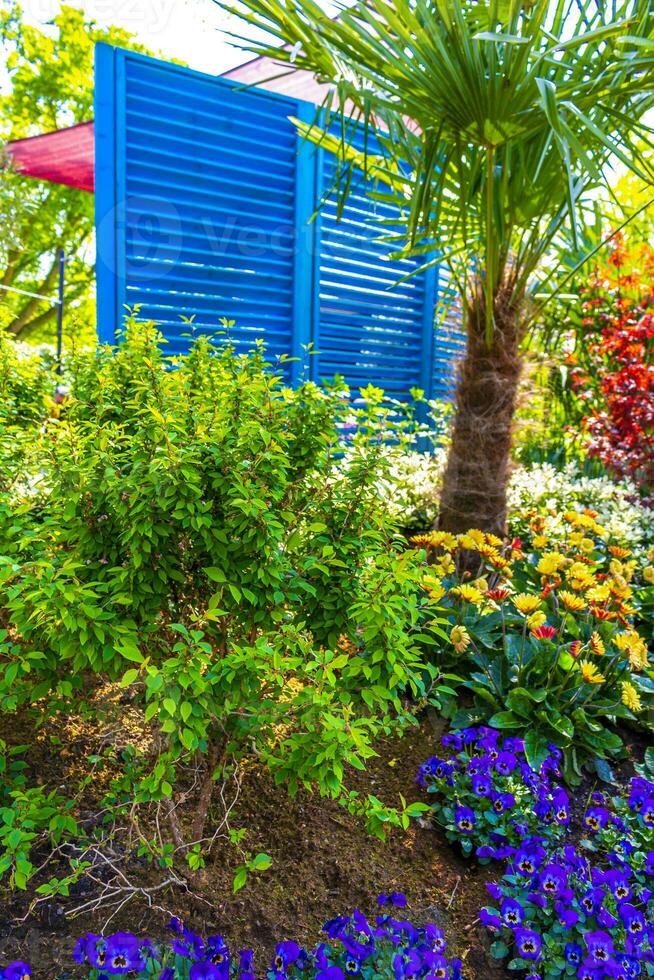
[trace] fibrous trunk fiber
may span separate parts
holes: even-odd
[[[485,337],[485,300],[480,283],[473,299],[469,304],[467,319],[467,349],[459,371],[451,445],[444,475],[437,528],[458,534],[476,528],[504,537],[507,530],[507,485],[509,474],[512,428],[522,364],[519,350],[524,321],[524,302],[516,299],[509,285],[497,289],[494,304],[494,325],[490,344]]]

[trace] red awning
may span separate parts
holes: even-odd
[[[14,141],[7,143],[5,148],[17,172],[23,175],[57,183],[91,192],[94,190],[94,125],[92,121],[54,132]]]

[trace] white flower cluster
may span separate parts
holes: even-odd
[[[441,481],[446,459],[446,449],[437,449],[433,453],[413,451],[394,453],[390,459],[386,475],[378,484],[379,492],[392,516],[397,518],[404,527],[412,529],[422,529],[430,527],[437,515]]]
[[[509,511],[511,515],[518,515],[526,510],[534,509],[549,514],[547,535],[556,540],[559,532],[563,538],[566,526],[561,515],[567,510],[590,508],[598,513],[597,522],[608,531],[611,542],[630,548],[635,552],[644,551],[654,543],[654,510],[641,506],[638,502],[638,488],[629,480],[616,481],[607,476],[593,477],[585,476],[573,462],[560,469],[546,462],[529,468],[520,467],[515,470],[509,485]]]
[[[510,481],[508,499],[510,520],[514,521],[527,510],[549,513],[548,533],[555,541],[559,530],[562,538],[567,528],[562,516],[565,511],[591,508],[598,512],[598,522],[607,529],[613,542],[630,548],[636,552],[645,550],[654,543],[654,510],[638,505],[638,488],[628,480],[616,482],[607,476],[595,477],[585,476],[576,464],[571,463],[560,469],[545,463],[527,467],[516,467]],[[437,515],[440,487],[447,452],[442,448],[434,453],[404,452],[393,457],[384,480],[379,485],[379,492],[392,514],[407,528],[426,528],[432,525]]]

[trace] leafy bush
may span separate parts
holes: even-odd
[[[67,835],[75,835],[78,831],[77,825],[71,814],[72,803],[66,801],[57,790],[48,790],[43,786],[27,787],[25,771],[29,767],[22,757],[30,747],[26,745],[15,745],[10,747],[0,738],[0,878],[7,876],[10,886],[24,890],[35,871],[34,852],[45,843],[54,847]]]
[[[41,352],[33,348],[10,339],[4,332],[0,331],[0,424],[24,429],[42,422],[51,410],[56,381],[52,356],[47,352]]]
[[[41,459],[49,492],[32,517],[30,554],[0,557],[1,613],[12,634],[0,649],[0,704],[5,712],[28,706],[39,717],[58,710],[96,713],[92,698],[108,683],[120,683],[143,713],[146,746],[131,764],[133,802],[163,804],[178,848],[187,846],[172,803],[181,767],[205,768],[189,836],[200,840],[214,782],[244,755],[255,753],[293,793],[301,784],[360,807],[344,790],[345,766],[364,768],[377,735],[413,718],[407,701],[431,697],[436,673],[420,652],[419,594],[422,571],[416,555],[404,547],[375,490],[388,465],[381,438],[394,423],[377,389],[364,391],[365,407],[353,409],[340,387],[321,389],[309,382],[292,391],[258,348],[246,356],[200,339],[185,358],[165,360],[154,329],[132,323],[120,348],[86,354],[71,366],[72,391],[64,414],[50,426],[48,446]],[[346,466],[342,465],[341,425],[353,418]]]
[[[561,775],[559,764],[561,753],[553,746],[537,772],[532,768],[524,755],[524,739],[512,738],[501,739],[499,731],[483,727],[445,735],[442,739],[443,748],[452,753],[446,758],[434,757],[420,767],[417,782],[439,797],[431,808],[435,821],[445,828],[448,840],[459,842],[466,855],[474,849],[481,861],[507,858],[520,845],[524,837],[539,831],[549,839],[558,839],[570,821],[570,803],[567,793],[556,783]]]
[[[654,958],[653,934],[652,930],[654,866],[637,873],[631,866],[629,859],[616,861],[613,866],[593,865],[581,851],[571,845],[552,851],[546,850],[538,838],[533,838],[515,855],[501,883],[488,886],[496,905],[482,909],[481,921],[498,936],[492,947],[493,954],[500,959],[512,955],[508,968],[529,971],[529,976],[552,980],[563,975],[593,980],[609,977],[626,979],[641,976],[644,965],[649,976]]]
[[[276,980],[304,977],[308,980],[342,980],[351,975],[399,980],[405,977],[448,978],[458,980],[461,976],[461,961],[447,958],[445,940],[441,929],[431,923],[418,928],[409,921],[398,920],[388,913],[379,914],[372,923],[357,910],[350,916],[339,916],[324,925],[327,940],[308,950],[289,940],[278,943],[265,977]],[[188,929],[176,918],[169,924],[176,937],[167,947],[123,931],[103,938],[89,933],[81,937],[72,953],[76,962],[89,968],[91,980],[100,980],[111,975],[128,975],[139,980],[155,976],[162,980],[255,980],[252,950],[241,950],[234,955],[220,934],[204,938]],[[0,978],[23,980],[31,975],[29,966],[23,962],[11,964],[0,973]],[[379,903],[404,908],[407,904],[404,894],[379,895]]]
[[[26,500],[33,503],[40,469],[39,460],[39,442],[42,426],[50,413],[56,411],[52,396],[55,390],[55,378],[49,358],[24,345],[14,342],[0,331],[0,554],[5,555],[13,552],[21,546],[21,539],[29,530],[23,507]]]
[[[565,540],[552,543],[544,532],[544,521],[535,516],[532,551],[523,551],[518,539],[507,549],[500,540],[478,530],[456,537],[438,531],[415,537],[414,543],[429,550],[432,560],[424,585],[429,601],[424,618],[446,619],[450,637],[437,626],[436,630],[449,642],[438,649],[441,670],[455,669],[474,698],[474,708],[459,710],[452,722],[458,729],[486,718],[492,727],[526,731],[525,749],[529,763],[538,771],[554,743],[563,750],[566,778],[579,779],[581,765],[586,759],[619,753],[622,739],[608,726],[621,718],[647,725],[646,709],[654,691],[652,664],[645,639],[634,629],[634,586],[637,570],[627,551],[611,544],[592,513],[569,511],[564,516],[568,530]]]
[[[620,476],[629,476],[651,492],[654,488],[654,318],[651,311],[653,297],[654,249],[649,245],[627,246],[623,237],[619,234],[613,240],[610,252],[605,262],[596,268],[583,296],[584,325],[587,334],[582,356],[576,369],[575,382],[588,411],[585,422],[590,435],[589,451]]]

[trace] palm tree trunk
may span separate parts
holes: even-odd
[[[494,327],[490,345],[485,339],[485,301],[481,284],[478,285],[467,312],[467,349],[459,371],[451,445],[442,484],[437,528],[459,534],[475,527],[504,538],[507,532],[507,510],[506,493],[509,474],[512,427],[522,366],[519,348],[524,329],[524,299],[515,297],[509,285],[499,287],[494,302]]]

